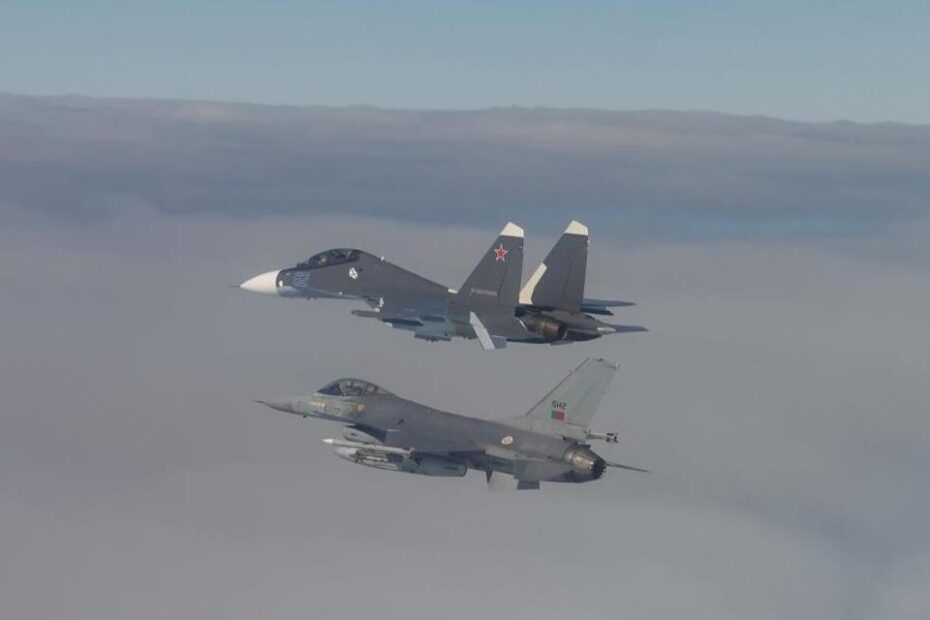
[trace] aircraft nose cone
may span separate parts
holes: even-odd
[[[277,278],[280,271],[276,270],[263,273],[253,277],[240,284],[239,288],[247,291],[269,295],[277,295]]]
[[[268,400],[254,400],[255,403],[261,404],[273,409],[287,413],[294,413],[294,409],[292,405],[292,401],[288,399],[270,399]]]

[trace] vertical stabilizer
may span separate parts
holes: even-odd
[[[572,220],[558,241],[526,283],[520,293],[518,303],[540,307],[578,311],[583,303],[588,243],[588,228],[579,222]]]
[[[618,368],[616,364],[600,358],[588,358],[543,398],[528,412],[516,420],[535,428],[545,433],[550,427],[555,433],[560,425],[570,425],[583,429],[587,429],[594,417],[598,407]],[[534,424],[536,420],[545,421],[545,424]]]
[[[509,221],[459,290],[458,295],[459,299],[470,307],[488,311],[501,307],[511,309],[516,307],[522,275],[524,232],[522,228]]]

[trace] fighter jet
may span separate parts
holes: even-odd
[[[633,305],[628,302],[587,299],[583,296],[588,239],[587,228],[574,220],[544,262],[521,290],[524,230],[512,222],[504,227],[459,290],[451,289],[400,267],[380,257],[358,249],[333,249],[318,253],[293,267],[265,272],[238,285],[244,290],[281,297],[310,299],[327,298],[362,300],[370,309],[351,311],[356,316],[376,319],[393,327],[413,332],[416,338],[432,341],[449,341],[454,337],[477,339],[485,350],[504,348],[508,342],[543,343],[558,344],[591,339],[614,333],[646,330],[637,326],[611,325],[595,318],[590,314],[611,315],[610,307]]]
[[[484,420],[437,410],[398,396],[368,381],[348,378],[334,381],[308,397],[255,401],[274,409],[304,417],[320,418],[343,424],[342,437],[324,439],[337,456],[360,465],[386,470],[432,476],[461,477],[470,469],[484,471],[490,490],[538,489],[541,482],[586,482],[602,478],[608,466],[643,472],[647,470],[607,461],[590,449],[590,442],[597,439],[616,444],[618,433],[595,433],[589,426],[618,366],[603,359],[588,358],[524,415],[497,421]]]

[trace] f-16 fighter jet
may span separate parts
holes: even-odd
[[[463,477],[469,468],[484,471],[491,490],[539,489],[540,482],[585,482],[601,478],[609,466],[643,472],[637,468],[607,461],[590,449],[590,442],[597,439],[616,444],[618,433],[595,433],[588,428],[618,366],[605,360],[588,358],[524,415],[498,421],[490,421],[440,411],[400,397],[370,382],[358,379],[342,379],[332,382],[310,396],[257,402],[283,412],[343,423],[342,438],[324,439],[338,456],[358,464],[380,469],[432,476]]]
[[[596,338],[611,333],[645,330],[637,326],[611,325],[595,318],[590,314],[611,315],[610,307],[633,305],[628,302],[585,299],[583,295],[588,238],[587,228],[574,221],[521,291],[524,230],[511,222],[506,225],[459,290],[449,288],[404,269],[384,259],[358,249],[333,249],[319,253],[293,267],[266,272],[239,285],[244,290],[288,298],[333,298],[363,300],[371,309],[353,309],[353,315],[379,320],[396,328],[412,331],[416,338],[432,341],[448,341],[455,337],[476,338],[485,350],[503,348],[507,342],[546,343],[556,344]]]

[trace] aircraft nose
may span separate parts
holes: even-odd
[[[294,409],[292,400],[288,399],[271,399],[267,400],[254,400],[255,403],[261,404],[273,409],[287,413],[296,413]]]
[[[260,274],[253,277],[240,284],[239,288],[247,291],[269,295],[277,295],[277,281],[280,270],[276,270]]]

